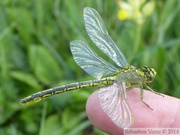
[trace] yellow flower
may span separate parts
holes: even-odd
[[[120,20],[124,20],[128,19],[128,15],[127,11],[122,9],[123,10],[119,10],[117,16]]]
[[[123,0],[118,0],[117,4],[119,5],[120,9],[117,14],[118,19],[123,20],[121,21],[128,20],[132,20],[138,23],[138,24],[142,24],[144,21],[145,17],[146,17],[152,14],[155,5],[153,1],[151,0],[147,2],[144,0],[128,0],[127,2],[121,1]]]

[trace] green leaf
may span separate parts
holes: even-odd
[[[65,127],[66,131],[69,131],[74,128],[81,123],[82,120],[85,119],[86,115],[84,111],[84,113],[79,113],[75,111],[70,108],[65,108],[67,109],[63,112],[62,119],[62,125],[64,129]]]
[[[87,127],[91,125],[90,121],[86,120],[87,121],[84,121],[78,125],[74,128],[73,127],[73,131],[72,129],[69,133],[66,134],[69,135],[79,135],[80,133],[84,133],[83,132]]]
[[[62,78],[62,74],[61,70],[58,65],[54,58],[51,55],[43,46],[33,45],[29,47],[29,57],[30,65],[38,79],[43,83],[47,84],[51,84],[53,82],[57,82],[61,80]]]
[[[17,9],[13,8],[15,9],[11,11],[12,13],[11,12],[11,17],[14,18],[14,19],[17,23],[17,28],[19,32],[20,37],[21,37],[25,44],[23,45],[30,45],[32,36],[31,37],[31,33],[32,35],[35,29],[34,27],[35,25],[33,23],[33,19],[32,15],[27,9],[21,8],[15,8]]]
[[[36,89],[41,89],[41,87],[38,83],[37,79],[31,74],[26,72],[20,71],[11,71],[10,73],[11,77],[12,77],[17,80],[22,82]]]
[[[167,64],[166,66],[167,61],[166,54],[165,55],[165,50],[162,46],[158,46],[156,50],[155,51],[155,57],[151,59],[153,59],[153,63],[154,67],[157,72],[156,78],[155,80],[157,81],[154,81],[158,83],[157,84],[159,87],[160,88],[156,87],[161,90],[162,90],[162,93],[164,89],[165,90],[167,86],[167,83],[165,83],[166,81],[166,73],[165,75],[166,70],[167,66],[166,68]]]
[[[64,131],[61,125],[60,124],[60,120],[58,115],[52,115],[48,117],[45,122],[45,126],[44,129],[42,129],[41,135],[57,135],[64,134]]]

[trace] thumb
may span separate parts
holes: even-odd
[[[145,105],[140,101],[139,90],[140,89],[134,89],[127,92],[127,96],[132,112],[134,116],[134,121],[135,121],[132,127],[134,127],[139,128],[137,127],[145,128],[152,127],[150,128],[155,128],[159,127],[160,128],[171,127],[175,128],[180,127],[180,117],[178,117],[178,115],[180,111],[180,100],[176,98],[165,95],[163,97],[146,90],[144,90],[144,102],[145,102],[154,110],[152,110]],[[106,114],[105,114],[101,108],[98,97],[98,91],[95,91],[88,99],[86,106],[86,111],[89,119],[92,123],[94,126],[107,133],[112,134],[118,134],[123,133],[123,129],[120,128],[116,126]]]

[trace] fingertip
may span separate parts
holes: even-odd
[[[140,96],[139,89],[134,89],[128,92],[127,93],[127,97],[134,116],[134,121],[135,121],[132,127],[136,128],[142,127],[140,128],[146,127],[144,128],[152,127],[150,128],[157,127],[161,128],[164,127],[177,127],[180,123],[180,119],[177,114],[178,111],[179,113],[180,100],[176,98],[165,95],[164,97],[145,90],[144,93],[144,102],[145,102],[154,110],[152,110],[145,105],[140,101]],[[86,107],[87,116],[94,126],[103,131],[109,134],[118,134],[123,133],[123,129],[120,128],[115,125],[111,120],[103,111],[100,105],[98,97],[98,91],[96,91],[88,98],[87,102]]]
[[[127,94],[128,100],[134,116],[135,118],[135,122],[133,126],[134,127],[144,127],[149,128],[147,127],[155,128],[160,127],[158,128],[169,127],[175,127],[179,126],[175,123],[180,123],[180,119],[179,118],[175,120],[174,120],[177,116],[177,112],[179,109],[180,104],[180,100],[178,99],[167,95],[161,96],[146,90],[144,90],[143,101],[147,103],[153,110],[152,110],[140,101],[140,94],[139,89],[134,89],[126,93]]]

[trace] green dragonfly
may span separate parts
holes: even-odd
[[[98,95],[99,101],[102,109],[107,115],[118,127],[125,128],[129,127],[134,123],[134,118],[127,99],[126,92],[131,89],[135,87],[140,87],[140,99],[145,105],[149,107],[143,100],[143,86],[146,86],[151,92],[157,93],[147,84],[152,82],[156,75],[156,71],[152,68],[145,66],[142,68],[138,68],[134,66],[128,64],[126,58],[116,45],[112,39],[109,35],[102,20],[100,16],[95,9],[88,7],[84,8],[84,18],[86,30],[89,36],[96,46],[105,54],[112,60],[116,63],[116,67],[107,62],[96,54],[87,44],[79,40],[77,40],[70,42],[70,48],[74,58],[75,62],[84,70],[93,77],[97,79],[94,80],[77,82],[57,87],[42,91],[31,95],[19,101],[21,105],[37,102],[53,95],[58,94],[69,91],[90,87],[101,86],[99,90]]]

